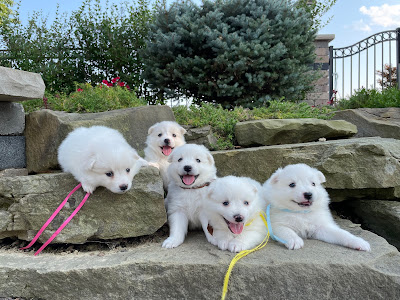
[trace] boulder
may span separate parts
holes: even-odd
[[[400,140],[378,138],[365,138],[338,140],[298,144],[268,146],[235,150],[212,152],[214,157],[219,176],[235,175],[251,177],[261,183],[265,182],[277,168],[296,163],[305,163],[320,170],[325,176],[327,181],[325,185],[330,190],[351,190],[355,193],[365,190],[384,190],[388,193],[392,191],[391,199],[398,196],[400,184]]]
[[[45,89],[45,85],[43,80],[40,74],[3,67],[0,66],[0,101],[6,101],[10,102],[19,101],[23,101],[31,99],[42,98],[44,94]]]
[[[189,232],[188,237],[182,245],[174,249],[161,249],[162,239],[154,240],[134,247],[102,251],[75,252],[59,254],[49,253],[46,248],[39,256],[34,257],[32,252],[25,253],[16,249],[0,250],[0,287],[1,295],[7,297],[22,297],[30,299],[137,299],[220,299],[225,274],[231,261],[235,254],[220,250],[206,241],[203,232]],[[227,299],[277,299],[300,300],[341,299],[400,299],[400,253],[382,238],[359,227],[346,220],[339,220],[339,226],[369,241],[372,247],[372,252],[358,251],[314,240],[306,240],[304,248],[299,250],[288,250],[271,239],[265,247],[241,259],[233,268],[228,287]]]
[[[391,138],[400,139],[400,108],[390,107],[392,108],[368,108],[350,109],[336,112],[333,118],[335,120],[345,120],[352,123],[358,127],[358,133],[353,137],[369,137],[378,136],[386,138]]]
[[[345,206],[349,208],[352,214],[359,218],[364,226],[383,237],[390,243],[400,249],[400,202],[394,201],[372,200],[358,200],[354,201],[349,201],[345,203]]]
[[[92,194],[79,212],[55,239],[53,243],[71,243],[80,244],[93,239],[109,239],[142,236],[151,234],[158,230],[166,221],[166,215],[163,198],[164,194],[162,180],[157,169],[152,167],[143,168],[134,178],[132,187],[126,194],[114,194],[104,188],[100,187]],[[0,238],[11,237],[17,237],[23,240],[30,241],[67,195],[77,184],[76,180],[68,173],[56,173],[14,177],[0,177],[0,229]],[[43,233],[39,241],[45,242],[72,212],[78,206],[85,194],[81,188],[71,196],[63,210],[56,217]]]
[[[24,136],[0,136],[0,170],[11,168],[26,168],[26,162],[25,151],[26,141]]]
[[[96,113],[88,113],[80,114],[46,110],[35,111],[26,116],[26,127],[25,134],[26,138],[27,160],[27,168],[29,172],[44,172],[50,169],[58,169],[57,150],[60,144],[70,131],[80,126],[89,127],[95,125],[107,126],[120,131],[131,146],[138,150],[139,154],[143,154],[148,128],[155,123],[166,120],[174,121],[175,119],[171,108],[167,106],[144,106],[140,107],[132,108]]]
[[[185,135],[185,139],[187,143],[203,145],[207,148],[210,149],[217,143],[217,140],[212,131],[211,126],[206,126],[197,128],[188,126],[183,126],[187,131]]]
[[[345,138],[350,137],[357,133],[357,127],[349,122],[338,120],[334,121],[330,120],[310,119],[264,119],[237,123],[235,127],[235,135],[238,145],[245,147],[258,146],[262,145],[266,146],[269,145],[292,144],[316,141],[320,138],[331,139]]]
[[[19,103],[9,102],[0,102],[0,136],[17,135],[22,135],[24,131],[25,127],[25,115],[23,106]]]

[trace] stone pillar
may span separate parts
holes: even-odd
[[[316,36],[315,42],[316,50],[315,48],[316,59],[314,65],[314,70],[321,73],[321,77],[313,83],[315,87],[313,92],[309,93],[306,97],[306,102],[313,106],[323,106],[328,104],[329,98],[329,43],[335,38],[335,34],[322,34]]]
[[[39,74],[2,67],[0,67],[0,176],[5,176],[8,174],[15,174],[15,172],[10,172],[10,169],[22,169],[26,167],[25,142],[24,130],[25,128],[25,115],[23,107],[18,101],[23,101],[31,99],[42,98],[44,94],[45,86],[43,80]]]

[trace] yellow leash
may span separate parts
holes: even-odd
[[[229,278],[232,270],[235,264],[242,258],[253,252],[263,248],[268,242],[270,235],[270,233],[268,223],[265,217],[265,213],[264,212],[260,212],[259,216],[261,217],[267,229],[267,234],[263,241],[257,246],[255,248],[248,250],[244,250],[240,252],[233,258],[225,275],[223,289],[221,300],[224,300],[226,296],[228,289]],[[246,226],[250,225],[254,219],[252,219]]]

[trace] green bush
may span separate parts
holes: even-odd
[[[338,109],[344,109],[367,108],[373,108],[396,107],[400,107],[400,90],[395,87],[391,87],[393,88],[388,88],[381,91],[374,89],[369,90],[364,88],[358,91],[348,99],[344,99],[339,102],[337,106]]]
[[[147,104],[145,100],[137,97],[135,91],[131,91],[124,87],[119,86],[111,87],[102,84],[95,87],[93,87],[89,84],[77,85],[77,90],[69,94],[52,94],[46,93],[45,99],[36,99],[22,102],[26,113],[28,113],[43,108],[48,108],[54,110],[70,112],[87,113],[99,112],[125,108],[143,106]]]
[[[200,107],[192,105],[189,109],[185,106],[178,106],[173,108],[174,113],[176,120],[179,124],[200,127],[210,125],[218,141],[216,145],[213,145],[214,150],[233,149],[235,144],[234,129],[237,122],[260,119],[280,119],[303,118],[311,118],[328,119],[332,117],[333,109],[329,107],[318,108],[314,108],[305,103],[295,104],[297,103],[278,101],[270,101],[268,107],[249,109],[241,107],[236,107],[231,110],[224,109],[221,105],[216,106],[209,104],[205,104]]]
[[[158,89],[168,97],[176,97],[180,96],[193,97],[196,104],[204,102],[217,103],[229,108],[240,105],[248,107],[262,106],[271,99],[301,100],[312,87],[312,82],[317,77],[317,72],[310,72],[310,64],[314,64],[314,41],[316,31],[312,29],[312,17],[303,9],[285,0],[278,1],[262,0],[204,0],[200,6],[190,1],[176,2],[168,7],[159,7],[149,31],[149,39],[144,50],[145,78],[153,89]]]

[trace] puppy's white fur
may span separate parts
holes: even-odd
[[[105,187],[114,193],[125,193],[131,188],[133,178],[138,172],[141,166],[147,164],[127,142],[122,135],[116,130],[102,126],[93,126],[89,128],[80,127],[70,132],[58,148],[58,161],[64,172],[69,172],[74,176],[76,180],[82,183],[82,187],[86,192],[91,193],[99,186]]]
[[[216,169],[214,164],[214,160],[208,149],[201,145],[190,144],[186,144],[175,149],[169,157],[170,164],[168,168],[168,174],[170,181],[168,188],[168,194],[166,198],[166,204],[168,216],[168,221],[170,229],[170,236],[163,242],[162,247],[167,248],[173,248],[178,246],[183,243],[189,227],[193,229],[202,227],[206,234],[207,238],[211,238],[207,230],[208,222],[204,214],[204,199],[207,197],[210,183],[216,179]]]
[[[229,176],[216,179],[210,186],[210,192],[205,207],[206,215],[213,230],[213,239],[209,240],[212,244],[216,245],[222,250],[228,250],[232,252],[238,252],[253,248],[263,241],[267,233],[267,229],[260,216],[260,212],[265,211],[266,205],[264,201],[260,198],[259,192],[261,185],[256,181],[250,178],[244,177]]]
[[[321,184],[325,181],[325,176],[319,171],[304,164],[297,164],[293,165],[289,165],[282,169],[278,169],[263,185],[263,195],[267,203],[271,204],[271,224],[274,234],[279,238],[285,241],[285,246],[289,249],[298,249],[304,246],[303,238],[310,238],[359,250],[370,251],[370,246],[368,242],[340,228],[334,221],[328,206],[330,200],[327,192]]]
[[[185,144],[184,134],[186,133],[186,130],[177,123],[172,121],[162,121],[151,126],[148,131],[148,135],[146,141],[147,146],[144,150],[145,156],[145,160],[149,162],[152,165],[159,168],[163,181],[164,185],[164,189],[167,189],[168,183],[167,169],[169,165],[168,158],[171,154],[175,148]]]

